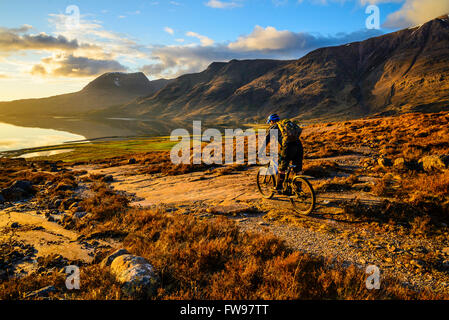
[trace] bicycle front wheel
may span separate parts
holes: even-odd
[[[257,186],[260,193],[263,197],[267,199],[271,199],[274,195],[274,189],[276,185],[276,180],[275,175],[271,173],[268,167],[263,167],[261,168],[260,168],[257,174]]]
[[[307,215],[311,213],[314,209],[316,204],[316,197],[315,192],[312,186],[308,180],[302,177],[297,176],[293,179],[291,183],[292,191],[293,194],[289,198],[292,205],[295,211],[300,214]]]

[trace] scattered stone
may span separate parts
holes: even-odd
[[[17,222],[15,222],[11,224],[11,228],[16,229],[20,227],[20,224]]]
[[[446,247],[442,249],[442,253],[445,253],[443,254],[449,255],[449,247]]]
[[[258,223],[260,224],[258,225],[263,226],[270,226],[270,224],[266,222],[262,221]]]
[[[159,280],[154,271],[153,267],[145,258],[126,254],[118,257],[113,260],[110,266],[112,274],[114,274],[118,282],[122,283],[122,289],[124,293],[131,297],[135,298],[150,297],[156,294]]]
[[[113,253],[108,256],[102,261],[100,266],[103,268],[110,266],[114,259],[120,256],[129,254],[129,252],[125,249],[118,249]]]

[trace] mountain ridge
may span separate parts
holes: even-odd
[[[339,46],[319,48],[296,60],[257,59],[253,60],[232,60],[228,62],[214,62],[201,72],[183,75],[175,79],[150,81],[141,73],[130,74],[112,73],[103,75],[93,81],[80,92],[46,99],[63,98],[66,106],[72,101],[83,99],[81,108],[76,108],[76,114],[91,117],[139,117],[155,119],[181,120],[202,119],[222,122],[237,121],[259,121],[270,113],[276,112],[282,116],[300,119],[341,119],[398,114],[410,112],[433,112],[449,109],[449,20],[445,15],[421,25],[372,38]],[[13,113],[26,109],[30,115],[37,110],[42,114],[47,113],[61,115],[61,109],[42,108],[43,103],[40,98],[33,108],[23,105],[30,101],[8,104]],[[0,114],[4,114],[7,108],[4,103],[0,103]],[[121,79],[126,80],[127,86],[120,86]],[[121,92],[116,97],[115,92]],[[117,76],[120,81],[116,83]]]
[[[88,84],[81,90],[77,92],[36,99],[24,99],[6,102],[0,102],[0,114],[4,116],[33,115],[37,113],[41,115],[56,116],[78,116],[81,114],[103,109],[115,105],[122,104],[142,96],[150,96],[170,82],[171,80],[162,79],[151,81],[141,72],[133,73],[127,73],[111,72],[106,73],[95,79]]]

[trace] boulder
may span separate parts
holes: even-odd
[[[25,193],[30,194],[34,193],[33,186],[32,188],[32,183],[29,181],[18,180],[14,182],[9,188],[14,189],[18,189],[16,188],[23,190]]]
[[[6,188],[1,191],[2,195],[9,201],[18,201],[26,197],[28,195],[27,194],[24,190],[19,188],[15,188],[9,187],[10,188]]]
[[[428,172],[437,171],[441,171],[447,169],[447,166],[445,162],[444,163],[445,158],[444,156],[432,155],[430,156],[426,156],[420,159],[419,163],[422,167],[424,171]]]
[[[128,160],[128,164],[136,164],[137,162],[135,158],[131,158]]]
[[[112,262],[110,266],[111,272],[122,285],[122,289],[125,294],[133,298],[147,298],[156,294],[159,280],[156,275],[152,266],[145,258],[127,254],[116,257]]]
[[[129,252],[125,249],[118,249],[116,251],[104,258],[100,265],[103,268],[110,266],[114,259],[120,256],[129,254]]]

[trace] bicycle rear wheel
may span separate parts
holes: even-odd
[[[307,215],[311,213],[314,209],[316,204],[316,197],[315,192],[312,186],[309,181],[305,178],[297,176],[299,177],[295,177],[291,183],[292,191],[293,195],[289,198],[292,205],[295,211],[300,214]]]
[[[276,180],[275,175],[271,173],[269,167],[264,167],[260,168],[257,174],[257,186],[260,193],[263,197],[267,199],[271,199],[274,195],[275,194],[274,189],[276,185]]]

